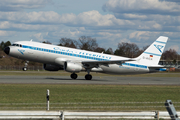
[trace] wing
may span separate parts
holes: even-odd
[[[126,58],[128,59],[116,60],[102,61],[82,61],[82,63],[85,68],[89,68],[98,67],[100,65],[104,65],[113,64],[117,64],[122,65],[122,63],[129,61],[135,61],[135,59],[130,58]]]

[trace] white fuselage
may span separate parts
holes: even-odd
[[[25,41],[21,41],[19,42],[15,42],[16,46],[10,46],[10,51],[9,55],[17,58],[26,60],[39,62],[47,64],[59,65],[63,66],[65,61],[70,61],[82,63],[80,62],[84,61],[103,61],[120,60],[127,59],[126,57],[122,57],[111,55],[100,53],[93,52],[82,50],[65,47],[53,45],[46,44],[35,42]],[[99,67],[101,69],[95,69],[90,71],[94,71],[107,73],[114,74],[134,74],[138,73],[138,74],[142,73],[153,72],[159,71],[154,69],[152,70],[150,70],[147,65],[141,64],[140,64],[136,61],[129,61],[131,62],[127,62],[118,64],[100,64]],[[62,62],[56,62],[56,59],[57,59]]]

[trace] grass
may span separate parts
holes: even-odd
[[[38,109],[42,109],[40,107],[44,107],[45,110],[46,96],[46,90],[49,89],[50,91],[50,97],[51,109],[58,110],[62,109],[65,110],[74,110],[72,109],[79,110],[115,110],[113,111],[120,110],[165,110],[164,104],[165,100],[170,99],[174,102],[178,102],[180,98],[178,94],[179,94],[180,88],[179,86],[150,86],[128,85],[63,85],[59,84],[57,85],[37,84],[39,85],[31,84],[0,84],[0,93],[1,97],[0,102],[0,109],[7,109],[4,107],[9,107],[5,103],[44,103],[42,106],[37,104],[33,105]],[[10,107],[15,107],[15,109],[23,109],[25,108],[17,108],[16,104],[10,104]],[[21,107],[27,107],[26,110],[29,107],[25,105],[21,105]],[[143,103],[145,102],[155,102],[153,103]],[[154,107],[146,107],[148,106],[156,106]],[[180,108],[176,108],[176,110],[180,110]],[[180,103],[175,103],[176,106]],[[142,103],[136,103],[138,102],[144,102]],[[51,104],[53,103],[59,103],[57,104]]]
[[[13,109],[23,109],[27,110],[31,109],[44,110],[46,109],[46,90],[49,89],[50,91],[50,110],[94,110],[107,111],[112,110],[110,111],[141,110],[148,110],[146,111],[155,110],[165,110],[164,102],[168,99],[172,100],[176,108],[176,110],[180,110],[179,102],[180,96],[179,97],[180,86],[172,86],[140,85],[86,85],[48,84],[0,84],[0,97],[1,95],[0,104],[0,110],[8,109],[12,110]],[[58,72],[36,71],[28,71],[24,72],[20,71],[0,71],[0,76],[13,76],[17,75],[32,76],[63,76],[69,75],[71,74],[63,71]],[[123,77],[180,77],[180,74],[175,72],[164,72],[160,73],[156,73],[137,75],[120,75]],[[110,75],[98,73],[92,73],[93,76],[119,76],[117,75]],[[83,72],[77,74],[80,76],[84,76],[87,73]]]

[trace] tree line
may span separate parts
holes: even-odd
[[[85,50],[97,52],[102,53],[115,55],[127,57],[136,57],[140,55],[143,51],[139,49],[139,48],[136,44],[132,43],[128,43],[122,42],[123,43],[118,43],[118,48],[114,51],[110,46],[108,49],[101,47],[99,47],[97,42],[96,39],[97,38],[92,38],[88,36],[82,36],[77,40],[73,40],[69,38],[61,38],[59,42],[60,44],[58,45],[62,46],[74,48]]]
[[[114,55],[127,57],[132,58],[138,57],[148,46],[144,46],[141,50],[135,43],[130,43],[124,42],[118,43],[117,48],[115,51],[110,47],[106,49],[107,48],[99,47],[99,46],[96,40],[96,38],[94,38],[87,36],[80,36],[78,40],[74,40],[69,38],[61,38],[59,41],[58,47],[59,46],[63,46],[67,47],[74,48],[91,51],[108,54],[110,54]],[[177,59],[180,60],[180,56],[174,49],[170,49],[165,51],[164,52],[161,59],[166,60],[172,60],[176,61]],[[11,45],[11,43],[10,41],[4,42],[2,41],[0,45],[0,49],[1,51],[6,47],[10,45]],[[44,41],[43,43],[50,44],[52,44],[48,41]]]
[[[10,41],[4,42],[3,40],[0,44],[0,49],[1,51],[5,49],[4,48],[11,45],[11,42]]]

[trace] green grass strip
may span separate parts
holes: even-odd
[[[75,110],[73,109],[84,110],[140,110],[166,110],[164,106],[164,102],[168,99],[172,100],[172,102],[180,102],[180,94],[179,96],[180,86],[155,86],[123,85],[65,85],[57,84],[59,85],[45,84],[0,84],[0,93],[1,97],[0,102],[0,109],[7,109],[4,107],[16,107],[18,110],[18,106],[16,105],[6,106],[5,103],[44,103],[43,105],[35,105],[35,107],[45,107],[46,99],[46,90],[49,89],[50,91],[50,103],[59,103],[51,106],[51,110],[54,109]],[[176,110],[180,110],[178,106],[179,103],[175,103]],[[20,107],[26,107],[28,106],[24,105]],[[153,103],[145,103],[147,102],[155,102]],[[146,106],[156,106],[154,107],[148,107]],[[71,104],[75,102],[77,104]],[[41,109],[46,109],[44,108],[38,108]],[[24,108],[19,108],[20,110]],[[91,104],[96,103],[98,104]],[[160,106],[162,107],[155,107]]]

